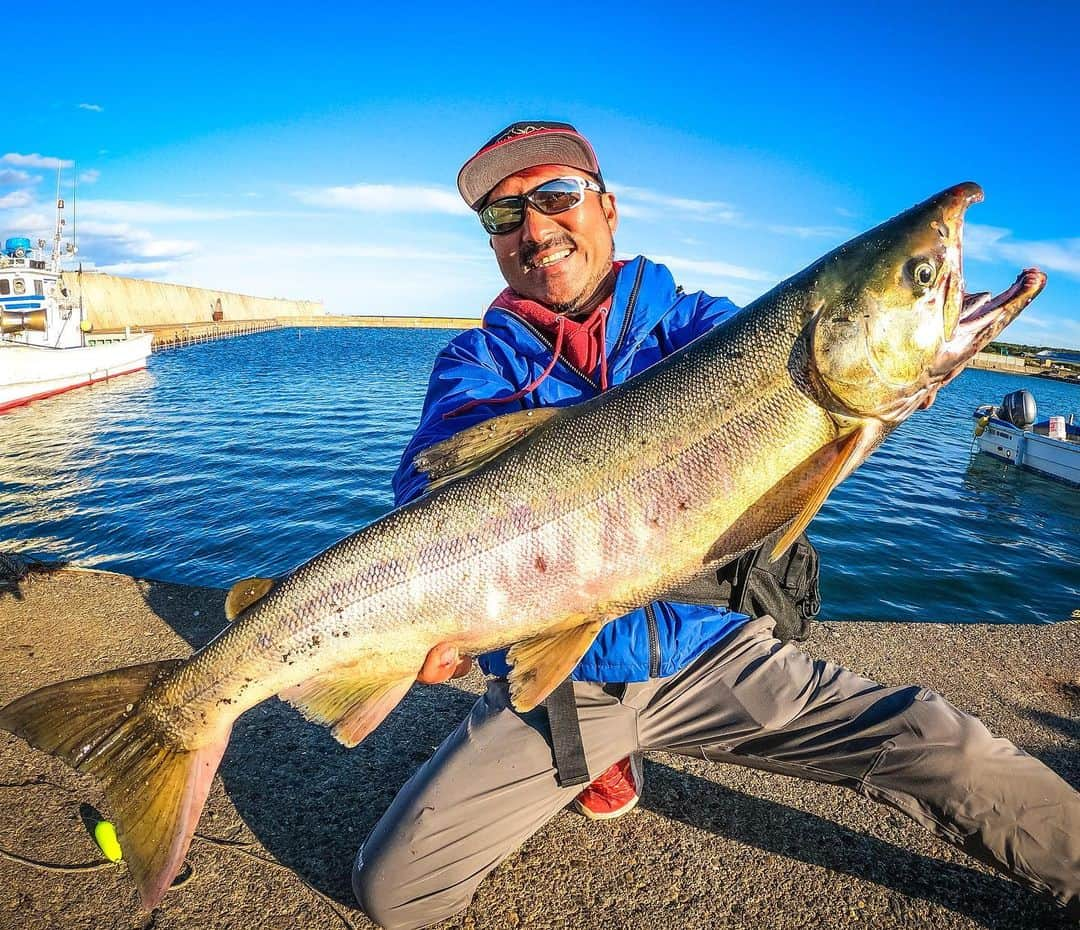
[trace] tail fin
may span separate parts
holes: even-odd
[[[0,726],[27,740],[32,745],[61,758],[79,771],[96,776],[103,784],[107,806],[116,825],[119,842],[147,911],[158,904],[182,864],[230,733],[224,732],[215,742],[195,750],[173,749],[155,718],[139,711],[139,700],[155,681],[179,664],[179,659],[130,667],[43,687],[0,709]]]

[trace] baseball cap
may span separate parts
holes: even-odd
[[[522,170],[544,164],[566,165],[592,174],[604,186],[596,156],[589,142],[570,123],[534,120],[515,122],[491,138],[462,166],[457,179],[458,189],[466,203],[474,210],[479,209],[488,193],[505,178]]]

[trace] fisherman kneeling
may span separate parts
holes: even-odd
[[[944,839],[1080,913],[1080,796],[1055,773],[934,693],[914,686],[890,688],[808,655],[774,636],[774,619],[713,606],[659,600],[607,624],[549,705],[520,715],[510,706],[505,651],[478,658],[490,684],[471,712],[401,790],[359,851],[352,880],[358,901],[373,920],[389,930],[427,926],[463,910],[484,877],[562,808],[575,801],[591,816],[616,816],[633,806],[640,790],[639,753],[657,749],[845,786],[911,817]],[[420,496],[426,481],[412,465],[415,454],[478,422],[511,410],[574,403],[627,380],[703,334],[738,310],[729,300],[679,291],[667,269],[646,260],[614,261],[617,210],[589,143],[568,124],[533,121],[513,124],[488,142],[462,167],[458,190],[480,217],[507,285],[485,314],[482,326],[457,336],[437,357],[419,426],[393,479],[397,506]],[[433,684],[468,671],[469,661],[445,644],[430,651],[419,680]],[[573,740],[584,750],[559,759],[568,701]]]

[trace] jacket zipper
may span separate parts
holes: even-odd
[[[639,265],[627,304],[622,327],[617,340],[613,345],[612,358],[621,346],[627,334],[635,307],[643,277],[645,265],[643,260]]]
[[[618,337],[613,346],[610,362],[614,357],[624,341],[630,326],[642,282],[645,265],[644,260],[639,265],[627,304],[621,329]],[[507,307],[499,306],[501,310],[516,319],[546,347],[550,352],[554,353],[554,345],[538,328],[515,312]],[[588,375],[562,355],[558,360],[594,388],[599,389],[598,382]]]
[[[531,333],[553,354],[554,346],[540,330],[515,312],[504,307],[500,307],[501,310],[516,319]],[[559,356],[559,362],[571,370],[588,383],[591,387],[598,389],[598,383],[562,355]]]
[[[649,673],[651,678],[659,677],[661,660],[658,628],[653,605],[651,602],[645,606],[649,643],[650,662]]]

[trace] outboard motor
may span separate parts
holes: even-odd
[[[1036,418],[1036,403],[1032,394],[1027,389],[1021,389],[1006,395],[1003,400],[997,414],[1000,418],[1023,430],[1030,429]]]

